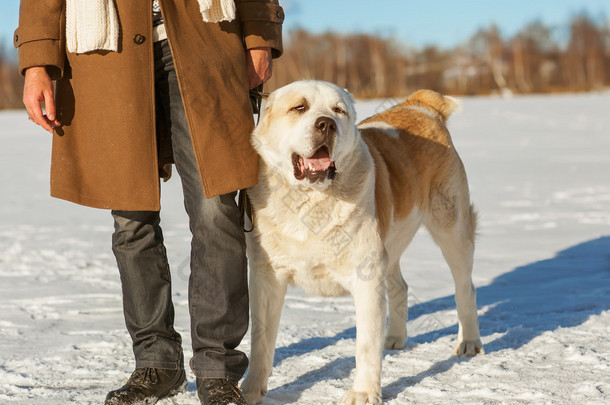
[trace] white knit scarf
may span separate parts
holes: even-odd
[[[66,0],[66,38],[68,50],[72,53],[83,53],[100,50],[118,51],[119,23],[114,0]],[[236,9],[234,0],[197,0],[204,22],[216,23],[223,21],[231,21],[235,19]]]

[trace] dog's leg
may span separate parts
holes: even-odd
[[[286,281],[281,281],[277,279],[274,272],[270,268],[266,267],[261,269],[252,269],[250,275],[250,299],[252,323],[251,338],[251,359],[247,374],[241,386],[248,404],[253,405],[259,403],[266,394],[268,378],[272,369],[275,349],[275,345],[279,324],[281,312],[287,287]]]
[[[408,302],[408,286],[402,276],[399,263],[397,262],[389,267],[388,282],[389,319],[385,344],[385,349],[392,350],[398,350],[403,348],[407,339]]]
[[[381,364],[385,326],[386,304],[386,276],[385,259],[371,260],[363,266],[359,266],[351,292],[354,297],[356,316],[356,367],[354,380],[352,388],[342,398],[341,404],[352,405],[368,404],[375,405],[381,404],[381,388],[380,384]]]
[[[451,270],[455,285],[455,299],[459,320],[458,343],[453,354],[473,356],[484,351],[480,338],[476,300],[476,292],[471,277],[473,264],[474,246],[474,235],[476,223],[476,216],[471,205],[465,203],[463,207],[452,207],[459,213],[450,217],[456,219],[450,223],[435,220],[429,221],[426,225],[432,236],[441,249],[444,257]]]

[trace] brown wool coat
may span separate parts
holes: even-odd
[[[58,118],[63,125],[54,132],[51,171],[51,195],[80,204],[101,208],[128,210],[160,210],[160,178],[167,163],[156,139],[152,26],[152,0],[115,0],[120,21],[119,51],[70,54],[65,47],[64,0],[21,0],[19,26],[15,33],[14,42],[19,51],[20,72],[32,66],[47,66],[52,78],[56,81],[56,98]],[[160,1],[205,194],[210,197],[251,186],[257,183],[258,158],[249,141],[254,124],[249,100],[244,47],[271,47],[275,58],[282,54],[281,27],[284,16],[277,0],[236,0],[238,17],[235,21],[216,24],[203,22],[197,1],[193,0]]]

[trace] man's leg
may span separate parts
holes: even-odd
[[[186,384],[180,335],[173,328],[174,310],[171,298],[171,279],[164,246],[162,233],[159,224],[159,213],[147,211],[112,211],[115,223],[112,245],[119,269],[122,287],[125,322],[133,342],[133,348],[136,360],[136,369],[124,386],[107,394],[105,405],[133,405],[145,403],[155,403],[161,398],[171,396],[183,390]]]
[[[159,213],[150,211],[112,211],[115,223],[115,230],[112,240],[112,248],[118,264],[121,280],[125,321],[133,342],[133,348],[136,360],[136,368],[183,369],[181,337],[173,328],[174,309],[171,297],[171,277],[160,226]]]
[[[162,43],[165,77],[157,75],[157,91],[168,117],[175,163],[182,181],[185,204],[193,237],[191,249],[191,273],[189,281],[189,301],[191,320],[191,332],[194,356],[191,361],[191,367],[198,378],[228,378],[239,381],[249,364],[246,355],[236,349],[248,328],[248,316],[247,263],[245,253],[245,239],[235,198],[235,192],[209,199],[205,198],[197,164],[168,44]]]

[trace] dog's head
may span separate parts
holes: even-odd
[[[358,135],[355,123],[356,118],[353,95],[333,84],[319,81],[298,81],[278,89],[270,95],[263,112],[260,123],[253,133],[252,139],[253,145],[266,164],[291,184],[323,189],[329,186],[341,169],[341,162],[350,151],[355,147]]]

